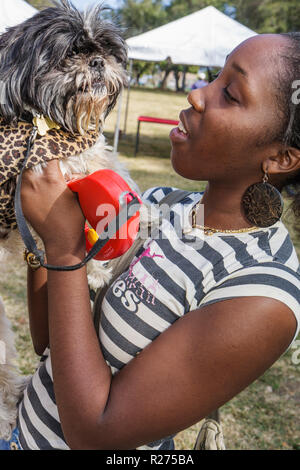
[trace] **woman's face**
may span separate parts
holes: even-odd
[[[171,130],[170,137],[172,146],[171,159],[175,171],[184,177],[192,180],[225,181],[232,185],[236,181],[248,183],[260,181],[263,175],[261,169],[262,162],[276,152],[279,143],[262,144],[274,131],[279,122],[276,103],[275,85],[279,66],[275,56],[279,49],[286,45],[286,39],[277,35],[263,35],[254,37],[240,44],[228,57],[225,65],[218,77],[206,87],[194,90],[187,97],[191,107],[181,112],[180,118],[188,134],[183,133],[178,128]]]

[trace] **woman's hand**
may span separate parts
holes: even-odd
[[[59,163],[57,159],[49,162],[42,175],[29,170],[24,173],[22,183],[22,206],[25,217],[43,240],[46,250],[55,251],[58,255],[65,252],[67,248],[69,253],[73,253],[84,250],[84,225],[85,219],[82,212],[75,193],[68,189],[64,178],[59,168]]]
[[[50,161],[42,176],[32,171],[25,172],[22,183],[22,203],[25,216],[43,240],[47,251],[47,260],[53,260],[53,264],[63,265],[76,263],[83,258],[85,243],[81,243],[83,216],[76,199],[76,195],[68,189],[59,168],[58,161]],[[49,344],[49,334],[47,269],[41,268],[35,272],[28,268],[27,287],[28,307],[31,335],[36,354],[41,355]],[[81,178],[86,175],[76,174],[66,180]],[[78,237],[79,252],[75,245]]]

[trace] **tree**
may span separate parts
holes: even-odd
[[[226,2],[222,0],[172,0],[166,8],[166,10],[168,21],[171,21],[192,13],[208,6],[213,6],[223,12],[226,12],[226,7],[232,3],[230,1]]]
[[[229,3],[235,7],[235,19],[251,29],[252,29],[259,33],[277,33],[300,30],[300,5],[299,0],[287,0],[283,1],[275,0],[234,0]]]
[[[146,74],[147,74],[151,75],[154,71],[155,64],[153,62],[139,61],[134,61],[133,64],[133,68],[132,70],[136,85],[139,85],[139,81],[142,76]]]
[[[117,14],[122,27],[126,28],[125,35],[127,37],[134,36],[155,28],[167,22],[166,12],[162,0],[124,0],[122,8],[118,10]]]
[[[259,29],[263,21],[262,16],[258,9],[260,4],[262,3],[261,0],[235,0],[231,2],[235,8],[235,13],[233,16],[233,18],[242,24],[255,31],[258,32]]]
[[[300,4],[299,0],[228,0],[227,2],[220,0],[172,0],[166,10],[169,21],[183,16],[203,8],[207,6],[211,5],[232,17],[241,23],[259,33],[277,33],[300,30]]]
[[[159,70],[164,73],[164,75],[160,83],[160,87],[163,89],[166,89],[167,84],[167,80],[170,74],[174,67],[169,57],[166,60],[159,63]]]
[[[258,10],[260,15],[262,19],[262,27],[259,32],[274,33],[278,33],[296,31],[300,31],[300,4],[299,0],[285,0],[284,2],[276,0],[263,0],[260,4]]]

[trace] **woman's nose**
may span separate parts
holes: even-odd
[[[205,104],[204,95],[202,89],[200,88],[201,89],[196,89],[191,91],[188,96],[187,98],[188,102],[192,105],[195,110],[199,112],[203,112],[205,108]]]

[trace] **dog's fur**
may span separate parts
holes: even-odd
[[[83,134],[88,130],[98,128],[100,132],[99,138],[95,146],[85,151],[81,155],[59,160],[62,173],[67,176],[77,173],[89,174],[96,169],[109,168],[116,171],[136,190],[136,186],[125,169],[105,144],[105,138],[101,135],[105,118],[116,103],[117,97],[126,80],[125,68],[127,56],[126,46],[118,30],[114,25],[100,19],[102,11],[100,6],[89,9],[84,13],[80,13],[66,0],[60,0],[51,8],[45,9],[23,23],[10,29],[0,36],[0,80],[2,84],[1,96],[4,103],[0,104],[0,116],[8,123],[13,124],[21,120],[32,122],[32,118],[37,114],[46,116],[60,125],[62,129],[72,134]],[[0,306],[0,339],[6,343],[7,365],[0,365],[0,438],[8,439],[15,424],[16,412],[16,404],[24,383],[11,367],[14,355],[14,341],[1,301]],[[114,263],[108,268],[100,262],[92,261],[89,265],[89,284],[96,289],[110,280]],[[23,245],[16,230],[0,241],[0,258],[11,254],[14,258],[22,256]],[[147,208],[141,211],[142,223],[147,224]],[[35,171],[43,171],[43,164],[35,167]]]

